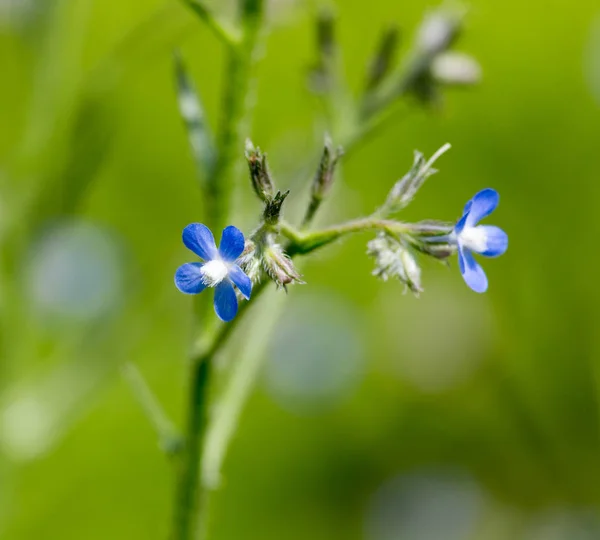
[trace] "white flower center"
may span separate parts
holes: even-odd
[[[202,281],[206,286],[213,287],[219,284],[228,274],[228,267],[221,259],[215,259],[206,263],[201,267],[200,271],[202,275]]]
[[[465,227],[458,235],[460,243],[465,247],[476,252],[482,252],[487,249],[488,239],[485,229],[481,227]]]

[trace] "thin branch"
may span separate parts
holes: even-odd
[[[130,362],[126,362],[121,369],[122,376],[128,384],[133,394],[150,423],[154,428],[157,434],[161,448],[168,454],[175,454],[181,450],[182,444],[182,438],[178,431],[167,415],[146,381],[136,366]]]
[[[380,219],[370,217],[365,218],[361,218],[307,233],[302,233],[287,223],[283,222],[280,225],[280,233],[291,241],[286,250],[288,255],[307,254],[319,248],[331,243],[345,235],[373,230],[382,230],[387,231],[393,234],[401,234],[410,232],[410,226],[404,223],[392,220]]]
[[[210,9],[200,0],[183,0],[184,4],[188,6],[208,27],[215,35],[220,40],[226,45],[230,47],[238,45],[242,39],[239,31],[231,27],[226,23],[216,18]]]

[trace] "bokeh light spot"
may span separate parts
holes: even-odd
[[[31,255],[28,261],[26,275],[28,290],[32,302],[41,315],[58,316],[82,320],[89,320],[106,314],[118,304],[122,293],[122,263],[120,252],[112,235],[97,226],[84,222],[67,222],[54,226],[35,242]]]
[[[362,377],[364,370],[363,336],[361,330],[361,316],[353,305],[326,292],[310,293],[304,291],[302,297],[296,298],[278,325],[267,363],[265,376],[267,388],[270,394],[282,407],[298,412],[304,412],[326,408],[336,403],[353,389]]]
[[[481,520],[485,501],[484,493],[476,482],[468,476],[459,472],[449,471],[423,471],[396,477],[385,483],[374,495],[366,516],[366,540],[464,540],[468,538],[474,538],[473,534]]]

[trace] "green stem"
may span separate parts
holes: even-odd
[[[234,46],[240,43],[240,33],[235,29],[231,28],[225,23],[216,18],[210,9],[208,9],[200,0],[184,0],[184,3],[189,6],[192,11],[198,16],[215,35],[219,39],[228,46]]]
[[[229,217],[236,170],[242,151],[247,118],[248,100],[252,93],[253,70],[263,13],[263,0],[239,0],[242,38],[228,49],[228,63],[223,102],[223,115],[217,138],[218,157],[213,173],[208,180],[205,192],[207,213],[206,222],[215,232],[225,226]],[[241,319],[248,303],[243,303],[235,320],[211,332],[212,328],[204,328],[196,349],[192,354],[192,370],[187,413],[188,417],[185,440],[186,444],[183,455],[175,502],[173,540],[189,540],[202,537],[203,533],[200,524],[201,505],[200,488],[202,484],[200,463],[207,422],[206,413],[211,376],[211,370],[215,355]],[[210,305],[206,297],[199,297],[196,313],[201,321],[205,321]],[[206,10],[201,9],[199,15],[206,21]],[[254,298],[260,293],[262,286],[254,289]]]
[[[212,364],[211,358],[207,356],[192,364],[188,405],[187,436],[181,464],[181,479],[176,496],[176,503],[172,539],[177,540],[190,540],[197,537],[197,532],[199,528],[199,514],[200,510],[198,492],[200,472],[200,456],[207,419],[206,407]]]
[[[241,12],[242,36],[238,46],[229,49],[229,55],[223,105],[223,117],[217,141],[219,155],[213,176],[208,185],[208,225],[217,230],[223,227],[229,215],[233,187],[243,151],[247,120],[248,102],[253,98],[253,68],[257,54],[258,42],[262,20],[263,0],[241,0],[240,8]]]
[[[180,450],[182,441],[180,435],[166,414],[158,400],[137,368],[132,362],[126,362],[121,369],[123,377],[129,385],[140,406],[154,428],[158,436],[160,444],[167,454],[174,455]]]
[[[290,242],[286,250],[289,256],[300,254],[306,254],[333,242],[343,236],[350,234],[373,230],[381,230],[389,232],[396,235],[410,232],[410,225],[392,220],[380,219],[372,217],[368,217],[349,221],[345,223],[328,227],[323,229],[307,233],[302,233],[283,221],[280,225],[280,231],[283,236],[287,237]]]
[[[215,356],[227,342],[233,331],[242,319],[249,306],[249,302],[243,302],[240,307],[237,316],[232,322],[221,325],[209,343],[200,339],[192,353],[191,379],[187,411],[188,417],[186,432],[185,447],[183,453],[176,496],[172,540],[191,540],[195,538],[202,538],[201,519],[201,502],[206,498],[199,496],[203,486],[201,474],[201,461],[207,424],[207,403],[213,363]],[[254,287],[252,299],[254,302],[269,282],[265,281]]]
[[[251,393],[265,357],[264,350],[268,343],[268,339],[280,319],[281,311],[287,296],[271,288],[269,297],[265,299],[252,315],[261,321],[259,325],[253,325],[252,333],[237,346],[243,351],[243,356],[237,359],[218,398],[206,437],[202,462],[203,487],[207,494],[219,488],[221,481],[222,468],[226,458],[230,442],[235,434],[245,404]]]

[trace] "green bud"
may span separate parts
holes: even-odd
[[[289,195],[290,191],[288,190],[282,193],[279,190],[272,199],[267,200],[265,206],[263,214],[264,223],[270,226],[275,226],[279,223],[281,212],[282,206],[287,196]]]
[[[312,197],[321,199],[326,196],[332,185],[336,165],[343,154],[343,150],[340,146],[334,150],[332,141],[330,137],[326,134],[322,156],[312,186]]]
[[[330,137],[326,135],[321,159],[313,181],[311,192],[311,199],[303,221],[306,226],[313,218],[322,201],[328,193],[333,183],[336,165],[343,154],[343,150],[340,146],[334,149],[332,141]]]
[[[449,234],[454,229],[454,224],[447,222],[435,220],[424,220],[410,225],[411,233],[421,236],[440,236]]]
[[[274,243],[265,247],[263,253],[263,266],[266,272],[273,281],[277,284],[278,288],[284,288],[287,292],[287,285],[294,283],[303,284],[301,276],[295,267],[291,259],[284,252],[279,244]]]
[[[421,271],[414,254],[412,250],[395,239],[383,233],[381,233],[367,244],[367,254],[375,259],[375,268],[372,273],[384,281],[391,279],[398,279],[417,296],[423,290],[421,286]]]
[[[429,161],[426,161],[422,153],[415,151],[415,155],[413,165],[410,171],[394,185],[387,198],[383,206],[379,211],[379,215],[386,216],[392,215],[403,209],[412,201],[416,194],[428,177],[436,173],[438,171],[432,168],[433,163],[444,153],[451,147],[448,143],[439,149],[432,157]]]
[[[464,15],[464,10],[442,8],[428,14],[425,18],[418,31],[416,42],[417,49],[427,56],[432,57],[448,49],[458,36],[462,28]]]
[[[414,246],[418,251],[442,261],[446,259],[456,253],[456,246],[452,245],[447,242],[441,243],[430,243],[424,242]]]
[[[256,194],[262,201],[267,202],[273,197],[275,187],[268,168],[267,157],[260,149],[254,147],[250,139],[246,139],[246,145],[245,156],[248,164],[252,186]]]
[[[256,248],[256,243],[251,239],[246,239],[244,250],[238,259],[238,264],[250,279],[254,283],[258,283],[260,280],[261,269],[260,256]]]
[[[393,64],[396,51],[398,47],[399,37],[400,36],[398,28],[394,25],[385,30],[382,34],[376,53],[371,61],[368,72],[366,90],[370,91],[377,87],[389,72]]]

